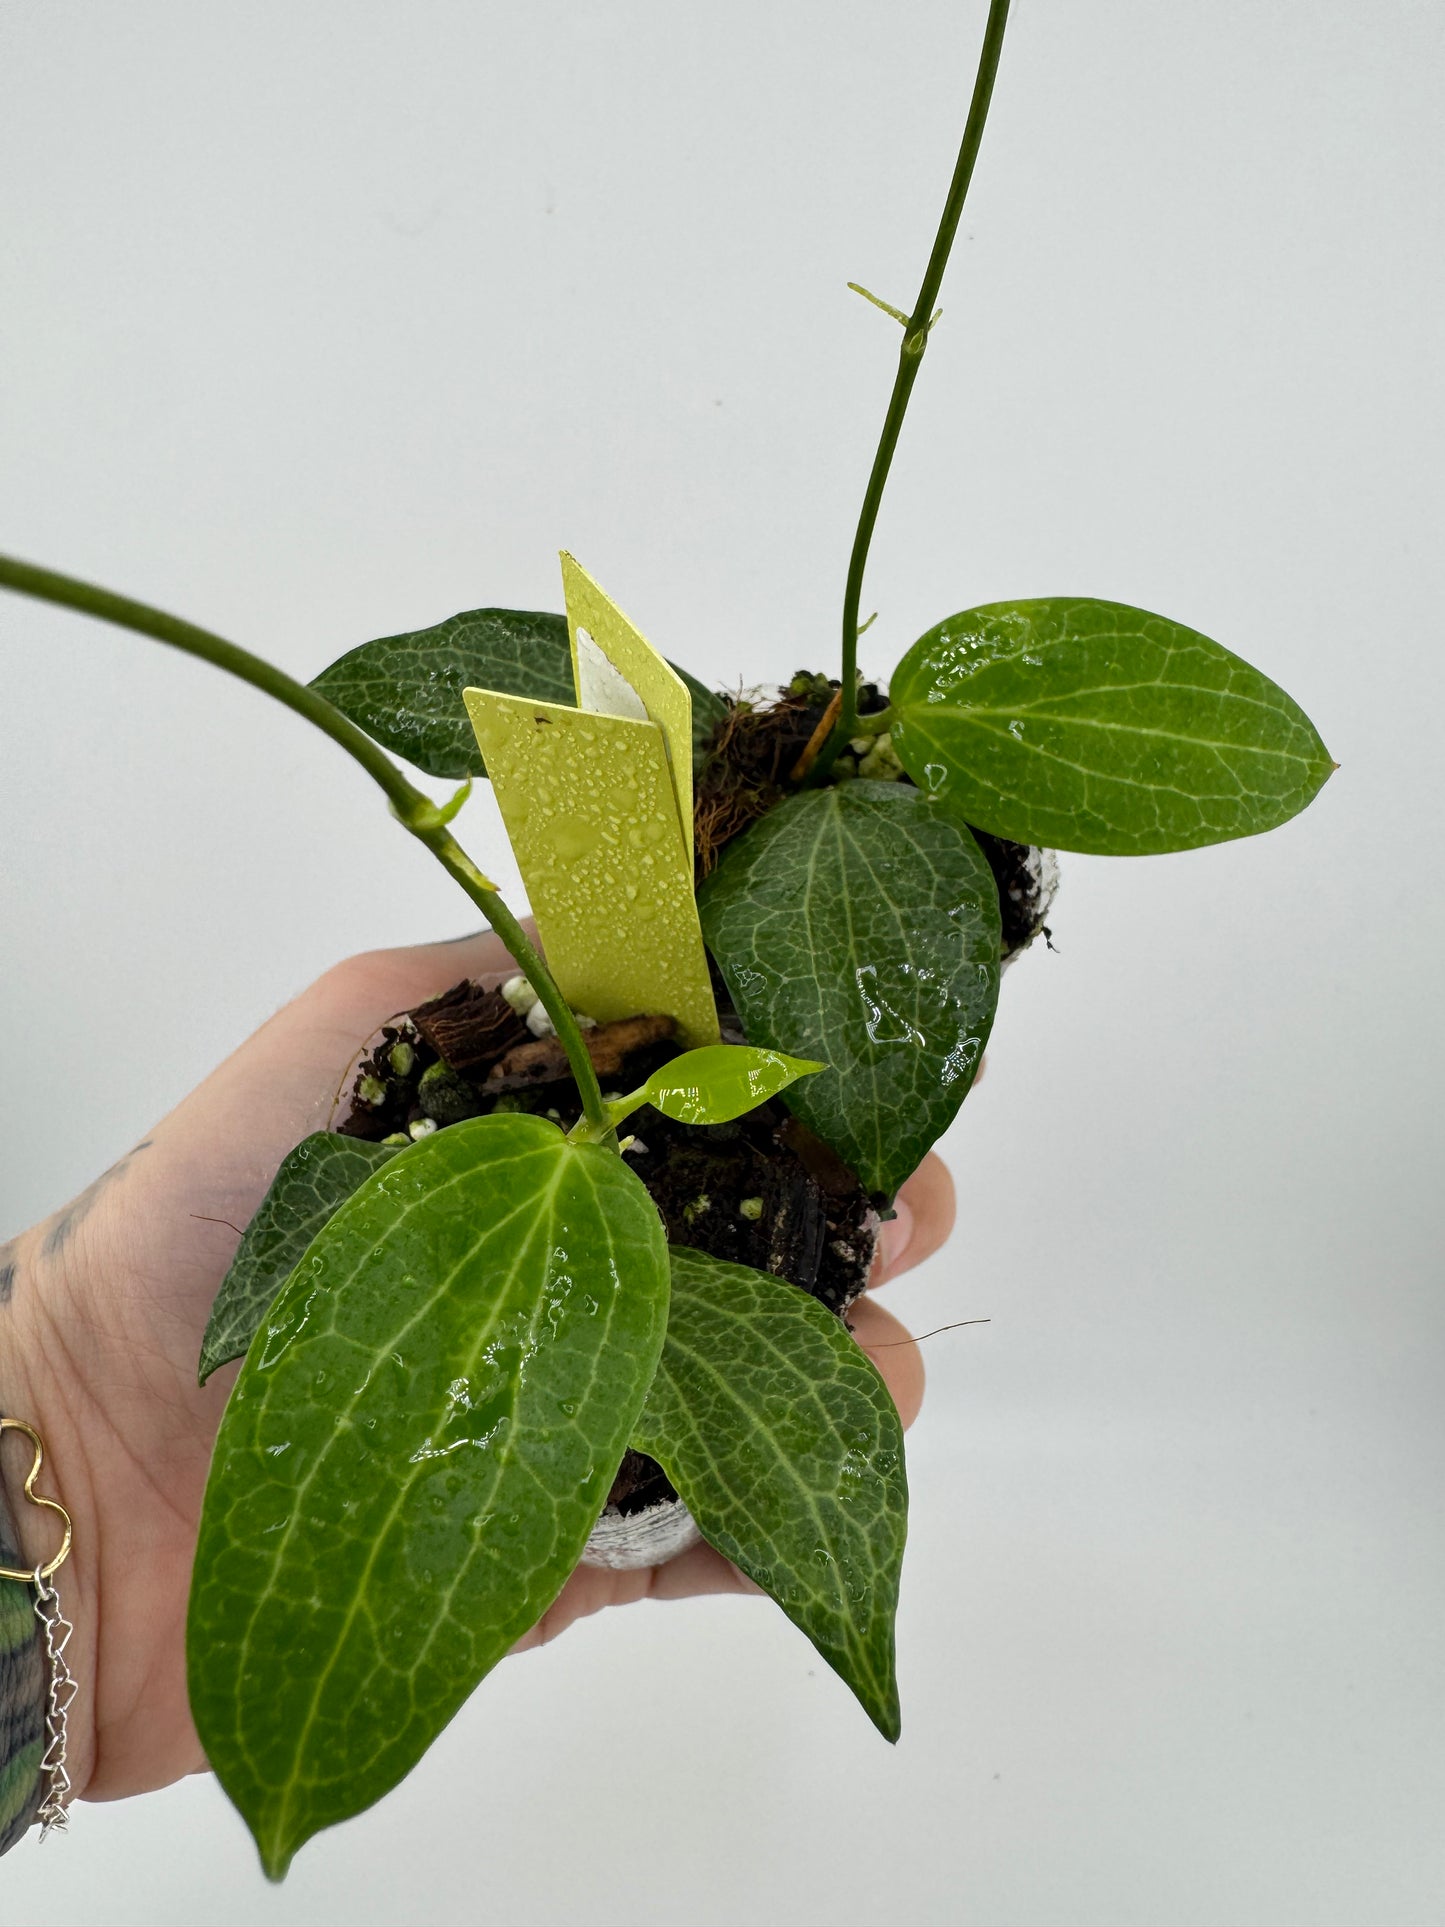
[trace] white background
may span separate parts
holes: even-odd
[[[265,1887],[243,1827],[209,1783],[79,1815],[70,1843],[17,1849],[0,1870],[0,1920],[10,1923],[672,1922],[951,1923],[981,1927],[1417,1927],[1445,1916],[1439,1101],[1441,660],[1440,10],[1424,3],[1019,0],[973,193],[874,549],[866,663],[884,671],[926,625],[968,604],[1019,594],[1098,593],[1166,612],[1238,649],[1302,701],[1343,766],[1315,807],[1276,836],[1171,859],[1067,861],[1056,941],[1009,975],[985,1083],[944,1145],[961,1193],[958,1236],[890,1300],[916,1326],[992,1318],[929,1342],[930,1400],[912,1442],[914,1520],[900,1630],[905,1739],[890,1752],[780,1614],[749,1600],[614,1613],[494,1675],[397,1795],[304,1851],[284,1889]],[[985,10],[981,3],[378,0],[218,6],[8,1],[0,13],[0,547],[161,603],[310,675],[354,643],[486,603],[560,608],[556,549],[572,547],[659,645],[705,677],[746,682],[833,660],[846,551],[895,361],[895,326],[843,289],[850,277],[910,306],[953,160]],[[7,597],[0,608],[5,1123],[0,1236],[50,1210],[118,1154],[278,1004],[345,952],[461,932],[475,919],[340,755],[260,698],[137,638]],[[487,866],[507,872],[487,800],[460,827]]]

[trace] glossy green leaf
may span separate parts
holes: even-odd
[[[313,679],[311,685],[377,741],[431,776],[457,778],[486,773],[462,699],[463,688],[473,686],[566,705],[576,702],[566,617],[547,613],[490,608],[463,612],[429,629],[382,638],[352,649]]]
[[[267,1872],[278,1879],[307,1837],[365,1808],[400,1780],[482,1677],[550,1604],[579,1557],[629,1439],[663,1341],[668,1287],[666,1248],[656,1211],[639,1181],[612,1152],[569,1142],[545,1119],[513,1113],[463,1122],[403,1150],[336,1211],[280,1294],[250,1350],[222,1422],[202,1516],[192,1590],[188,1646],[191,1707],[209,1762],[255,1834]]]
[[[750,1041],[828,1066],[787,1090],[785,1103],[850,1164],[869,1191],[891,1195],[951,1121],[970,1086],[991,1025],[998,991],[1000,924],[997,890],[987,863],[970,833],[909,784],[858,781],[796,795],[756,823],[731,845],[698,896],[705,940],[721,969]]]
[[[462,699],[463,688],[474,687],[570,706],[576,701],[566,617],[549,613],[490,608],[463,612],[431,628],[365,642],[324,669],[310,684],[378,742],[432,776],[457,779],[486,773]],[[682,669],[676,669],[692,695],[694,767],[705,761],[705,746],[725,709],[723,700]]]
[[[671,1247],[672,1295],[664,1351],[633,1442],[662,1465],[708,1541],[768,1592],[851,1688],[886,1739],[899,1737],[899,1707],[894,1665],[894,1622],[907,1519],[902,1423],[883,1380],[839,1319],[803,1291],[778,1279],[677,1246]]]
[[[747,1046],[714,1045],[687,1051],[660,1068],[635,1092],[612,1108],[619,1121],[646,1102],[673,1119],[692,1125],[707,1125],[730,1121],[759,1106],[800,1078],[821,1072],[823,1064],[794,1058],[779,1052]]]
[[[1308,805],[1335,766],[1313,726],[1289,696],[1249,664],[1197,632],[1139,609],[1091,599],[1054,598],[984,606],[949,618],[919,640],[900,663],[890,685],[895,750],[914,781],[979,829],[1023,843],[1089,853],[1133,855],[1191,848],[1272,829]]]
[[[203,1340],[199,1369],[200,1384],[221,1365],[244,1355],[274,1299],[317,1234],[341,1204],[381,1165],[396,1155],[397,1148],[334,1133],[322,1132],[309,1135],[284,1158],[266,1195],[247,1226],[215,1300]]]

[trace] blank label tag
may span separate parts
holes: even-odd
[[[570,1005],[601,1022],[639,1014],[666,1013],[677,1020],[680,1041],[691,1048],[718,1041],[717,1017],[693,890],[690,699],[686,688],[570,558],[563,559],[580,707],[576,710],[493,691],[466,690],[465,701],[531,902],[549,967]],[[679,809],[679,762],[669,746],[680,744],[688,813]],[[652,713],[654,703],[668,714],[667,723]]]
[[[693,818],[691,698],[685,683],[573,557],[563,551],[561,563],[579,709],[615,715],[643,715],[661,727],[669,761],[679,820],[691,848]],[[613,674],[609,677],[595,659],[599,654]],[[640,712],[624,705],[629,697],[640,706]],[[581,643],[579,633],[585,636],[590,647]]]

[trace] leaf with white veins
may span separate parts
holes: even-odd
[[[970,833],[909,784],[857,781],[796,795],[766,815],[732,844],[697,896],[704,934],[752,1043],[825,1064],[826,1069],[791,1086],[781,1100],[850,1164],[869,1191],[892,1194],[954,1117],[971,1083],[992,1022],[998,992],[1000,923],[997,888],[987,863]]]
[[[1198,632],[1136,608],[1085,598],[1053,598],[982,606],[949,618],[921,637],[901,662],[890,685],[895,750],[914,782],[973,826],[1018,842],[1094,854],[1139,855],[1192,848],[1273,829],[1308,805],[1335,767],[1316,730],[1296,703],[1261,672]]]
[[[463,704],[462,690],[474,687],[572,707],[576,700],[566,616],[544,612],[488,608],[462,612],[427,629],[376,639],[355,647],[314,677],[310,685],[383,746],[431,776],[454,779],[485,775],[485,766]],[[727,708],[720,697],[673,664],[692,696],[694,768],[706,761],[705,746]]]
[[[894,1624],[907,1520],[902,1424],[885,1383],[839,1319],[798,1287],[684,1247],[671,1246],[672,1294],[664,1350],[632,1440],[664,1468],[707,1540],[771,1595],[851,1689],[885,1738],[897,1740],[900,1723],[894,1660]]]
[[[221,1365],[244,1355],[273,1300],[319,1231],[339,1207],[376,1169],[396,1155],[398,1147],[376,1144],[337,1133],[317,1132],[304,1139],[284,1158],[266,1195],[249,1222],[216,1296],[203,1340],[198,1379],[203,1384]]]
[[[668,1290],[666,1247],[657,1214],[641,1183],[611,1151],[570,1142],[545,1119],[508,1114],[465,1121],[403,1150],[338,1209],[295,1270],[254,1341],[222,1421],[200,1526],[188,1630],[190,1703],[209,1762],[255,1834],[267,1873],[278,1879],[306,1838],[370,1805],[402,1778],[484,1675],[549,1606],[578,1560],[626,1447],[663,1340]]]
[[[474,686],[570,706],[575,698],[567,624],[564,616],[540,612],[488,608],[463,612],[425,630],[381,638],[356,647],[323,670],[310,685],[377,741],[431,776],[457,779],[486,774],[462,698],[463,688]]]

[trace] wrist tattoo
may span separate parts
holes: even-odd
[[[63,1250],[73,1232],[89,1213],[102,1193],[123,1175],[134,1158],[151,1147],[152,1140],[148,1139],[138,1144],[108,1168],[55,1215],[45,1232],[42,1247],[44,1257],[54,1257]]]

